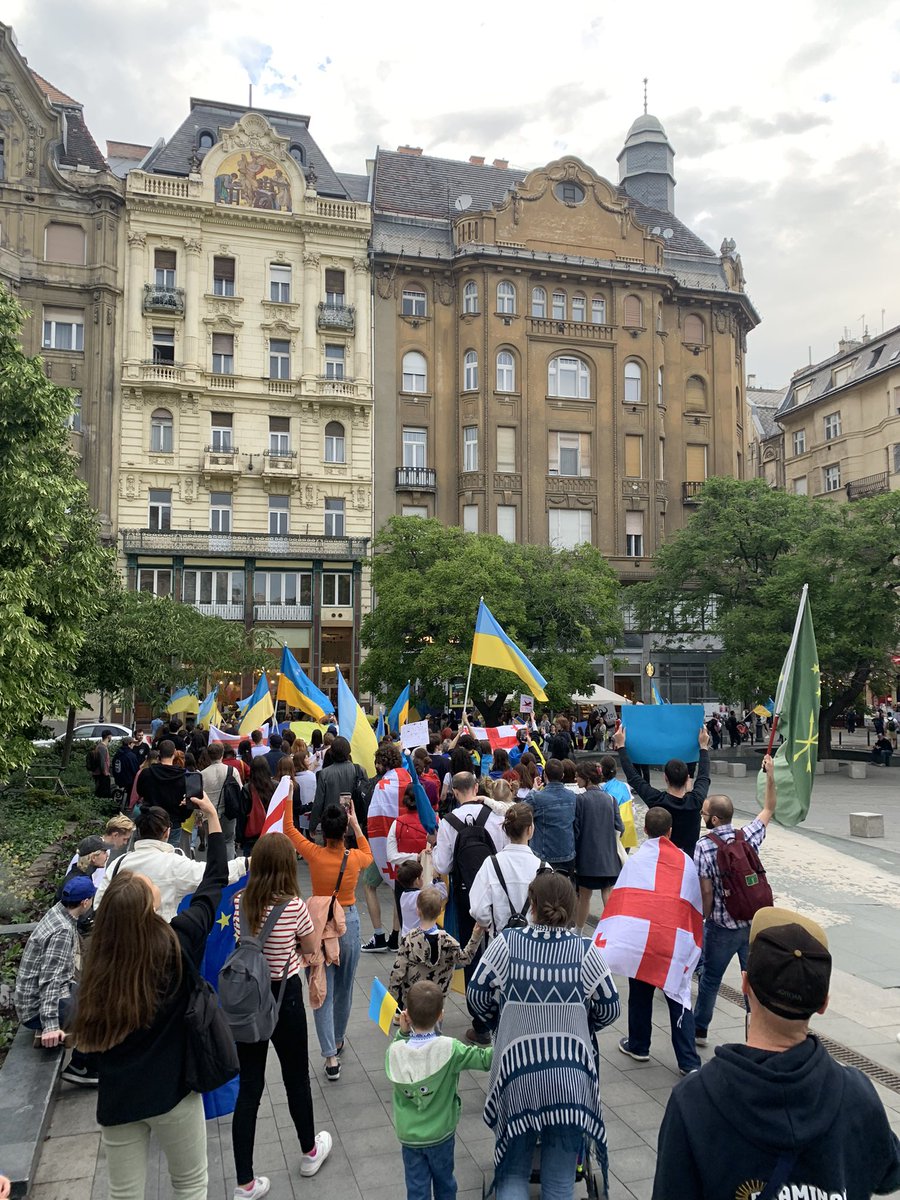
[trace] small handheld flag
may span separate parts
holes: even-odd
[[[377,978],[373,978],[368,1014],[370,1019],[378,1025],[386,1035],[390,1034],[393,1017],[400,1006],[391,994]]]
[[[217,702],[219,686],[215,685],[199,706],[196,723],[198,728],[207,730],[213,725],[217,726],[221,725],[221,715],[219,711]]]
[[[546,680],[503,630],[481,599],[476,622],[471,660],[472,664],[510,671],[519,677],[537,699],[546,703],[548,698],[544,690]]]
[[[288,795],[291,790],[291,780],[289,776],[285,776],[279,783],[269,802],[266,815],[260,836],[273,832],[283,832],[285,809]]]

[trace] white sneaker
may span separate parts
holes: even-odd
[[[333,1141],[330,1133],[324,1131],[317,1134],[315,1140],[315,1154],[303,1154],[301,1158],[300,1174],[304,1177],[314,1176],[319,1170],[331,1152]]]
[[[270,1189],[270,1180],[264,1176],[254,1178],[250,1186],[246,1188],[239,1186],[235,1188],[233,1195],[233,1200],[257,1200],[267,1194]]]

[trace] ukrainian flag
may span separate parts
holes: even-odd
[[[393,1016],[398,1011],[399,1005],[391,994],[377,978],[373,978],[368,1014],[370,1019],[376,1023],[386,1035],[390,1035]]]
[[[663,701],[656,685],[652,683],[651,687],[652,699],[653,704],[661,705]]]
[[[248,735],[271,719],[274,715],[274,708],[267,678],[265,671],[261,676],[243,714],[239,730],[241,736]]]
[[[548,698],[544,690],[546,680],[505,633],[481,599],[478,612],[471,659],[472,664],[505,670],[514,673],[526,684],[530,692],[540,701],[547,702]]]
[[[286,644],[283,648],[280,669],[280,675],[276,695],[276,703],[282,700],[292,707],[298,708],[311,716],[317,721],[322,721],[333,712],[334,706],[327,696],[317,688],[306,674]]]
[[[199,681],[195,681],[194,685],[176,690],[171,696],[166,705],[166,710],[172,715],[183,713],[197,714],[199,707],[198,689]]]
[[[380,743],[383,739],[385,735],[385,719],[383,709],[379,714],[375,732],[377,741]]]
[[[347,739],[350,743],[353,762],[362,767],[370,778],[375,775],[374,758],[378,745],[375,732],[344,679],[340,670],[336,667],[338,679],[338,723],[341,736]]]
[[[409,704],[410,684],[408,683],[389,712],[387,718],[387,725],[389,730],[398,732],[403,724],[407,723],[409,716]]]
[[[196,723],[198,728],[209,729],[211,725],[221,727],[222,719],[217,703],[218,691],[218,685],[215,685],[199,706]]]

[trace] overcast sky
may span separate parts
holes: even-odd
[[[717,251],[724,236],[736,238],[750,294],[764,321],[750,339],[749,367],[761,385],[778,386],[799,367],[833,353],[845,327],[854,335],[900,324],[900,0],[757,0],[751,7],[701,0],[678,4],[647,0],[639,6],[591,2],[445,5],[434,0],[287,4],[282,0],[77,0],[6,0],[1,18],[15,28],[20,49],[34,69],[85,105],[87,120],[102,149],[107,138],[148,142],[169,137],[187,114],[190,95],[246,104],[251,80],[256,105],[310,114],[312,134],[337,169],[362,173],[376,146],[419,145],[428,153],[461,158],[477,153],[529,169],[570,152],[617,182],[616,156],[631,122],[642,110],[642,76],[649,76],[649,107],[662,121],[676,151],[676,213]]]

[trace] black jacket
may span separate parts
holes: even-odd
[[[692,790],[679,797],[652,787],[635,768],[624,747],[619,750],[619,759],[628,784],[648,807],[662,806],[672,814],[672,842],[691,858],[700,835],[701,809],[708,792],[710,783],[709,755],[707,750],[699,750],[699,766]]]
[[[193,810],[191,806],[185,803],[185,768],[157,762],[145,768],[140,774],[137,784],[137,793],[143,805],[162,807],[169,815],[173,826],[179,825],[188,818]]]
[[[132,749],[123,746],[116,752],[112,762],[112,773],[118,787],[129,793],[140,765],[138,758]]]
[[[721,1200],[754,1195],[763,1189],[781,1155],[796,1156],[786,1181],[791,1195],[841,1197],[850,1200],[862,1200],[900,1188],[900,1145],[872,1084],[860,1071],[837,1064],[812,1034],[803,1043],[779,1054],[739,1045],[718,1046],[712,1061],[673,1088],[660,1130],[653,1200]]]
[[[348,793],[352,796],[356,793],[367,778],[362,768],[351,762],[334,763],[320,770],[317,777],[316,794],[310,816],[310,833],[314,834],[318,827],[323,813],[326,807],[339,805],[341,793]]]

